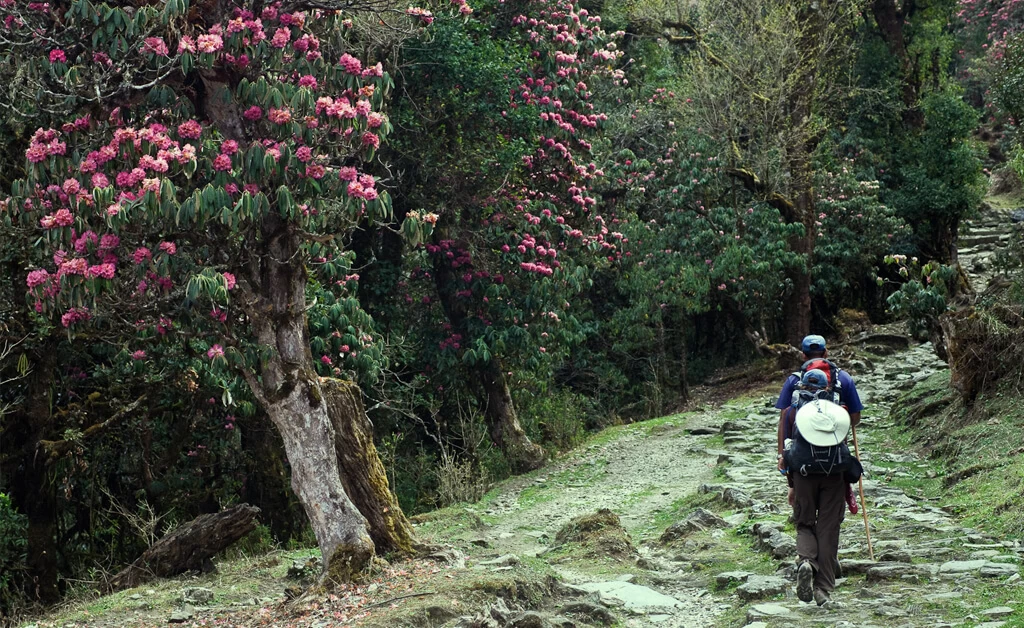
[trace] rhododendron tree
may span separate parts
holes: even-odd
[[[392,129],[383,105],[393,84],[380,63],[365,59],[346,16],[328,7],[305,12],[298,3],[189,5],[188,0],[172,0],[160,6],[114,8],[82,0],[56,5],[6,1],[0,4],[5,52],[18,55],[30,78],[16,94],[27,123],[36,118],[49,124],[33,132],[24,154],[26,176],[12,185],[7,211],[22,228],[30,228],[44,259],[28,276],[26,288],[37,312],[74,334],[129,311],[146,311],[159,328],[159,303],[170,295],[197,313],[172,324],[189,327],[210,366],[236,372],[281,433],[291,466],[293,487],[313,526],[329,572],[342,579],[359,573],[377,550],[410,550],[410,529],[388,490],[356,389],[316,376],[337,359],[365,369],[375,341],[366,319],[342,304],[355,282],[345,250],[346,235],[357,222],[389,217],[390,197],[361,164],[372,158]],[[316,338],[309,333],[307,289],[312,278],[330,307],[317,313]],[[429,235],[430,223],[407,216],[403,231],[418,240]],[[410,30],[425,20],[397,14]],[[384,8],[369,4],[345,6],[355,11]]]
[[[548,373],[572,332],[572,299],[586,283],[586,273],[578,259],[603,260],[617,250],[589,187],[600,174],[590,154],[595,131],[607,117],[592,104],[594,91],[617,80],[615,43],[599,29],[600,18],[565,0],[536,0],[507,6],[500,2],[481,7],[464,30],[436,21],[430,43],[410,49],[402,89],[413,96],[408,107],[396,112],[402,126],[420,132],[399,137],[394,146],[402,167],[410,173],[399,212],[426,210],[439,215],[433,237],[419,251],[407,256],[399,296],[421,311],[408,319],[420,323],[408,331],[421,340],[432,391],[439,398],[468,384],[487,423],[493,442],[503,448],[514,470],[533,469],[543,461],[543,451],[527,437],[519,421],[510,391],[510,374],[524,369]],[[423,325],[422,320],[439,321],[440,325]]]

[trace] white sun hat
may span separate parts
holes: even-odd
[[[821,447],[834,446],[845,440],[849,431],[851,424],[849,413],[844,407],[827,400],[814,400],[801,407],[797,412],[795,422],[799,432],[810,444]]]

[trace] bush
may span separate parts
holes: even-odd
[[[17,592],[20,576],[25,572],[26,548],[27,517],[15,510],[8,495],[0,492],[0,610],[9,609],[17,600]]]

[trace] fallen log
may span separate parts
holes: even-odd
[[[256,517],[260,510],[248,504],[240,504],[217,513],[201,515],[168,533],[144,552],[137,560],[113,577],[107,584],[108,593],[130,588],[160,577],[169,577],[189,571],[209,571],[212,565],[210,558],[256,529]]]

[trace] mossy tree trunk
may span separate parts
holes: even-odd
[[[489,428],[492,441],[504,451],[514,471],[520,473],[537,469],[543,465],[546,457],[543,448],[531,441],[520,424],[502,366],[497,358],[493,358],[479,369],[479,378],[487,399],[487,404],[484,412]]]
[[[365,411],[359,387],[353,382],[335,379],[323,379],[321,385],[327,404],[328,415],[335,431],[335,446],[343,486],[367,522],[369,534],[379,553],[412,553],[414,540],[412,529],[389,486],[387,474],[373,441],[373,427]]]
[[[327,402],[313,365],[305,311],[307,274],[300,254],[301,238],[293,227],[271,213],[263,221],[263,235],[256,260],[239,282],[244,309],[259,343],[274,350],[255,372],[242,369],[251,390],[281,435],[291,470],[291,486],[306,512],[322,553],[325,571],[329,578],[343,581],[359,578],[372,561],[375,551],[366,520],[347,493],[340,474],[334,425],[329,415]]]

